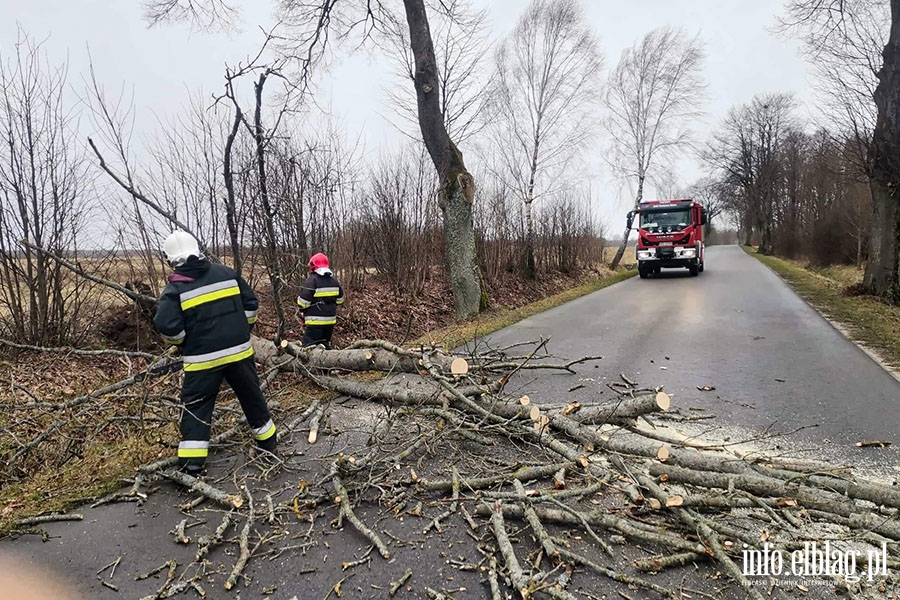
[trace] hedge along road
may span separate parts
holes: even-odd
[[[647,386],[661,386],[673,396],[673,405],[697,415],[716,414],[715,421],[698,421],[693,431],[725,425],[729,431],[708,431],[714,437],[731,436],[733,441],[743,437],[812,426],[784,439],[767,441],[769,449],[813,448],[810,458],[824,458],[853,465],[862,463],[886,466],[900,460],[900,452],[890,449],[855,447],[857,441],[877,439],[895,441],[900,434],[900,383],[815,311],[772,271],[736,246],[720,246],[707,249],[706,271],[694,278],[684,269],[663,270],[662,275],[645,280],[635,278],[532,317],[488,337],[489,344],[497,346],[550,336],[549,351],[566,356],[602,355],[594,381],[581,381],[586,387],[568,393],[573,380],[556,374],[519,378],[517,391],[535,398],[591,403],[616,396],[603,383],[621,372]],[[717,389],[703,393],[696,388],[709,385]],[[581,379],[591,379],[592,374],[581,368]]]

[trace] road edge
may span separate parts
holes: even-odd
[[[803,295],[791,282],[768,264],[755,252],[742,245],[743,252],[756,260],[777,277],[795,293],[798,297],[818,314],[847,340],[860,350],[900,384],[900,367],[892,365],[878,350],[870,347],[864,342],[852,335],[849,325],[829,315]]]
[[[491,310],[473,319],[460,322],[425,334],[405,345],[441,345],[447,348],[457,348],[485,336],[515,324],[523,320],[629,279],[637,275],[637,268],[621,270],[605,277],[601,277],[582,285],[573,287],[523,306],[509,310]]]

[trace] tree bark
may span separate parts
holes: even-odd
[[[627,217],[627,224],[624,232],[622,241],[611,264],[611,269],[616,271],[627,247],[633,222],[633,216]],[[642,200],[645,175],[641,173],[638,178],[638,190],[633,209],[636,212],[639,208]]]
[[[234,269],[240,275],[242,271],[242,262],[236,218],[236,206],[232,166],[232,149],[242,118],[242,112],[239,106],[235,102],[235,115],[233,125],[225,144],[224,153],[223,178],[227,195],[225,200],[226,218],[231,243]]]
[[[481,283],[481,275],[477,260],[473,215],[475,180],[465,167],[462,155],[447,132],[440,104],[436,60],[424,0],[404,0],[412,50],[415,60],[414,82],[417,96],[418,118],[424,142],[440,178],[439,203],[443,216],[445,253],[458,317],[465,318],[475,315],[487,304],[487,297]]]
[[[534,248],[535,244],[533,217],[533,205],[531,199],[526,199],[523,204],[525,220],[525,241],[522,258],[523,262],[522,266],[524,276],[529,279],[534,279],[536,275],[535,256]]]
[[[877,115],[872,144],[872,169],[870,181],[872,196],[872,215],[868,259],[863,284],[871,293],[897,300],[900,295],[898,281],[898,260],[900,256],[900,183],[900,109],[900,0],[891,0],[891,27],[888,41],[882,53],[883,63],[878,75],[879,82],[874,93]]]
[[[255,92],[255,110],[253,131],[256,149],[256,156],[259,190],[264,216],[264,225],[267,239],[268,261],[268,269],[272,288],[274,305],[278,320],[276,340],[280,341],[284,334],[286,320],[281,300],[281,293],[283,286],[283,282],[278,251],[278,245],[274,225],[275,212],[272,207],[268,192],[268,186],[266,170],[265,153],[266,140],[262,124],[262,95],[267,73],[263,71],[254,86]]]

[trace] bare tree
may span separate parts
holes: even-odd
[[[502,161],[502,178],[522,203],[525,222],[525,240],[523,256],[523,272],[528,277],[534,277],[535,273],[533,204],[544,195],[551,192],[564,174],[570,174],[573,159],[591,137],[593,130],[593,109],[599,89],[598,77],[603,63],[596,38],[585,21],[579,5],[575,0],[533,0],[508,38],[504,40],[497,53],[495,82],[490,92],[492,107],[490,118],[493,148]]]
[[[737,208],[741,212],[749,241],[750,231],[755,231],[759,237],[759,253],[770,255],[773,251],[773,215],[779,197],[784,169],[781,152],[786,139],[794,128],[793,113],[795,102],[792,96],[785,94],[772,94],[756,97],[747,105],[732,109],[720,129],[715,135],[706,156],[707,162],[724,172],[724,179],[740,191],[740,204]]]
[[[415,82],[420,127],[423,139],[437,171],[439,180],[438,202],[443,215],[444,227],[445,257],[448,264],[458,317],[465,318],[477,314],[487,303],[487,294],[483,287],[477,259],[473,215],[473,204],[475,193],[475,180],[466,168],[462,154],[447,131],[440,105],[437,65],[424,0],[404,0],[412,50],[415,58]]]
[[[791,0],[787,3],[788,13],[787,25],[800,30],[810,54],[827,66],[825,74],[833,85],[848,73],[847,83],[838,83],[838,89],[844,92],[839,98],[857,132],[857,138],[871,142],[860,145],[867,151],[866,167],[872,192],[872,210],[867,260],[863,286],[871,293],[900,300],[900,173],[900,0],[890,0],[890,20],[886,20],[886,4],[875,0]],[[877,83],[873,91],[868,72],[875,72]],[[874,121],[871,110],[874,105]]]
[[[712,176],[706,176],[701,178],[688,187],[688,193],[692,198],[701,203],[706,210],[708,220],[704,232],[707,239],[713,228],[714,220],[727,211],[729,201],[728,198],[730,191],[728,187],[721,181]]]
[[[606,100],[608,112],[607,126],[612,139],[612,165],[622,177],[635,181],[637,188],[634,205],[635,211],[643,198],[645,182],[663,155],[670,155],[679,148],[686,148],[690,140],[690,122],[700,114],[699,109],[704,99],[704,87],[699,76],[704,54],[697,38],[690,39],[682,32],[665,27],[651,31],[639,42],[625,51],[609,79]],[[617,268],[626,248],[632,227],[632,219],[629,215],[621,244],[612,262],[612,269]]]
[[[457,143],[464,143],[484,127],[485,120],[482,116],[486,83],[483,76],[489,55],[489,42],[485,31],[487,14],[485,10],[475,10],[468,0],[449,0],[441,6],[441,10],[430,11],[429,17],[432,24],[439,83],[441,111],[449,134]],[[403,80],[403,86],[390,91],[390,103],[405,124],[415,125],[415,132],[409,132],[401,125],[400,130],[413,138],[419,139],[417,106],[415,102],[414,89],[406,86],[415,81],[415,62],[410,45],[408,28],[405,23],[395,22],[390,24],[385,36],[387,52],[394,57]]]
[[[79,321],[88,283],[80,279],[73,282],[60,266],[40,249],[77,260],[76,234],[83,227],[88,206],[85,198],[90,182],[79,148],[75,148],[72,141],[76,136],[78,114],[66,103],[67,67],[49,65],[40,45],[21,33],[11,56],[0,56],[0,210],[0,310],[5,316],[6,335],[20,341],[36,344],[61,344],[77,339],[82,331]]]
[[[416,90],[418,119],[422,137],[440,179],[438,198],[443,217],[445,254],[458,316],[468,317],[478,313],[487,303],[487,296],[483,288],[476,253],[472,206],[476,182],[466,168],[461,152],[448,132],[441,107],[438,65],[424,0],[403,0],[414,64],[414,86]],[[295,42],[285,44],[292,59],[299,65],[301,72],[296,86],[301,89],[307,89],[310,69],[325,55],[332,27],[337,27],[341,36],[358,27],[362,27],[364,40],[374,31],[387,29],[386,24],[397,22],[397,17],[386,3],[379,0],[369,0],[341,5],[342,10],[335,10],[338,0],[289,0],[280,4],[283,21],[295,34]],[[189,17],[178,10],[179,2],[169,2],[154,12],[152,22]],[[220,0],[192,0],[188,6],[201,7]],[[170,10],[166,5],[176,4]]]

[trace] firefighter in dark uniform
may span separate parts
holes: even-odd
[[[302,345],[307,346],[322,345],[329,349],[336,318],[337,309],[344,301],[344,295],[343,290],[329,266],[328,258],[325,254],[317,253],[310,258],[309,265],[310,275],[303,285],[297,301],[300,310],[304,316],[305,330]]]
[[[178,449],[179,468],[194,475],[202,471],[208,454],[212,416],[216,397],[224,378],[235,392],[260,449],[274,453],[276,446],[276,430],[260,387],[251,344],[251,327],[257,320],[258,300],[250,287],[235,271],[224,265],[211,263],[204,258],[194,237],[180,230],[169,236],[163,245],[167,260],[175,269],[171,275],[159,301],[154,323],[167,343],[179,346],[182,350],[184,377],[181,399],[184,405],[180,425],[182,439]]]

